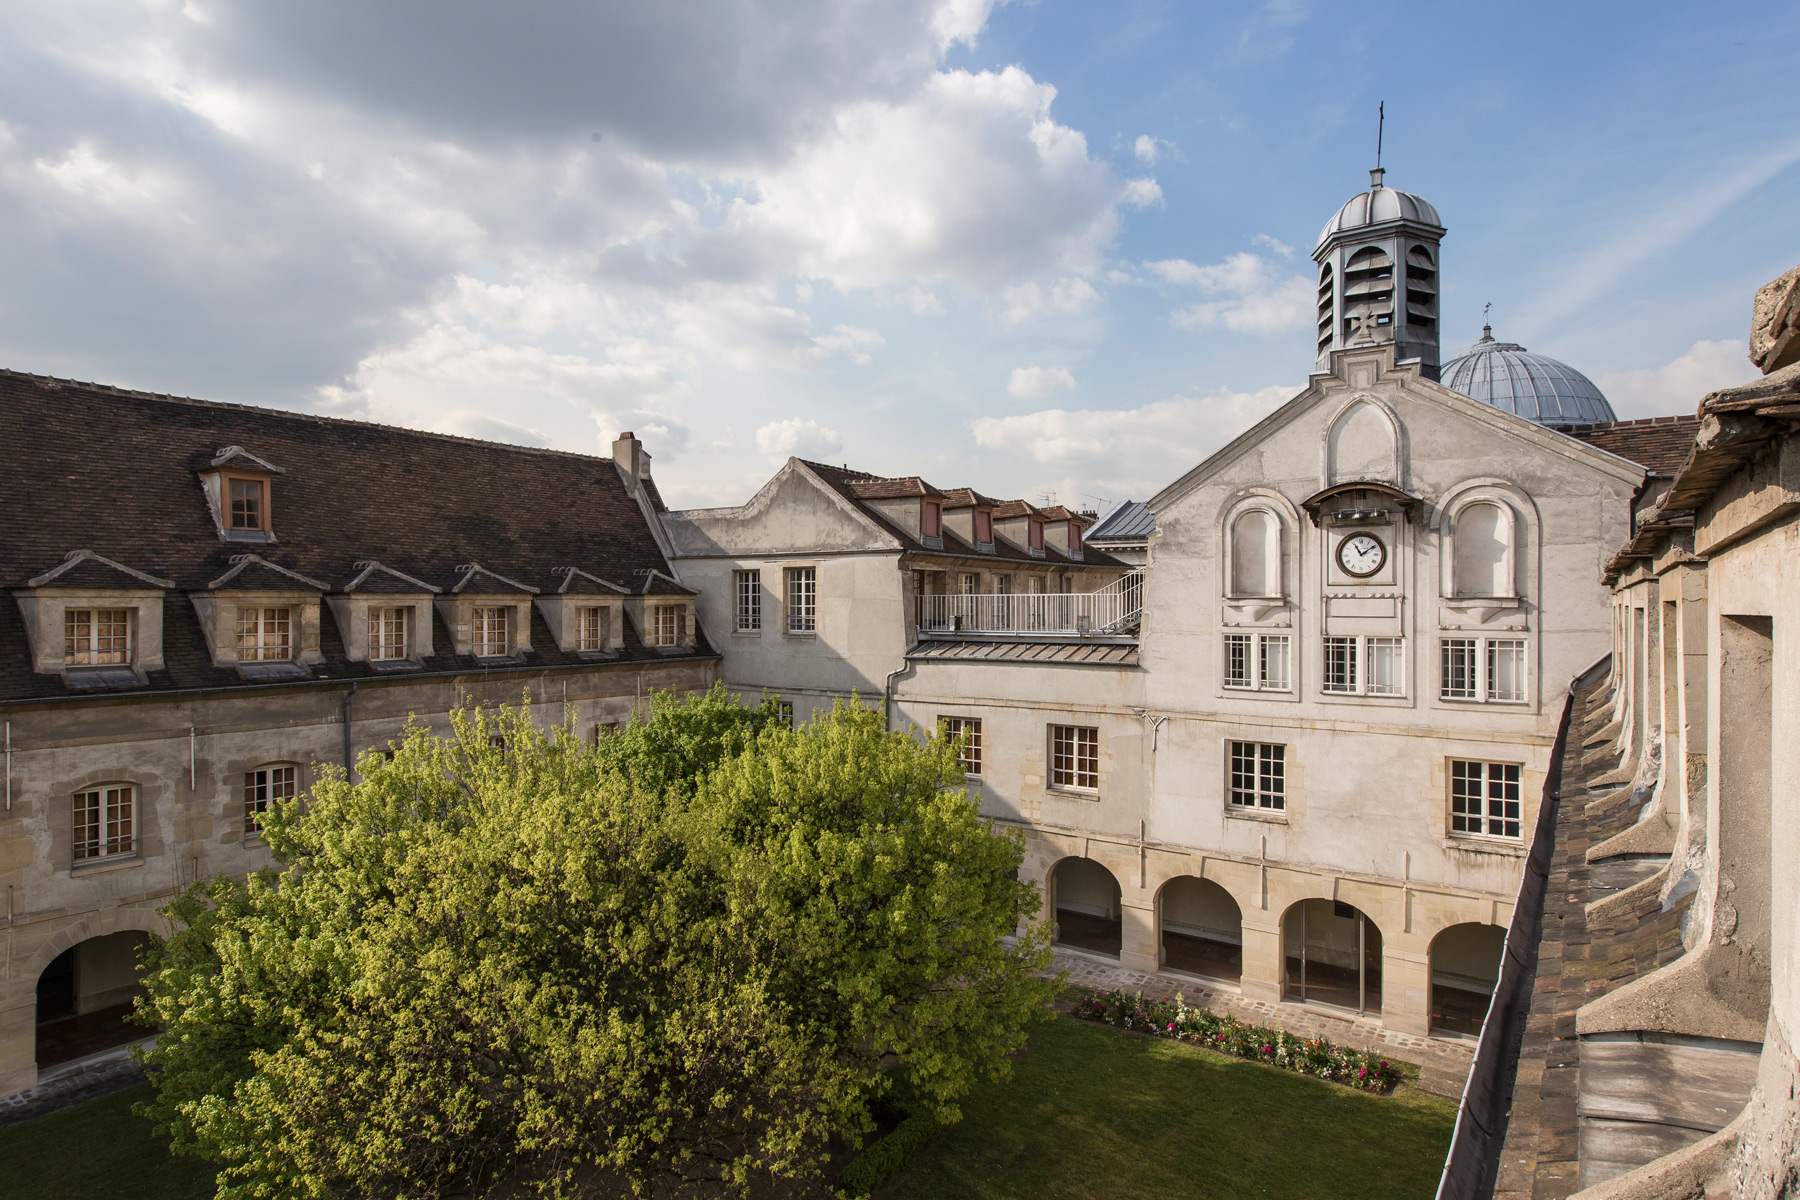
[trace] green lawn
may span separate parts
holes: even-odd
[[[1016,1059],[1012,1081],[982,1089],[963,1105],[965,1117],[879,1194],[880,1200],[1093,1197],[1109,1200],[1262,1197],[1326,1200],[1428,1198],[1433,1196],[1455,1120],[1455,1104],[1405,1087],[1385,1097],[1073,1018],[1063,1017],[1032,1030],[1030,1051]]]
[[[131,1105],[151,1097],[148,1084],[0,1130],[0,1195],[43,1200],[205,1200],[213,1195],[213,1166],[198,1159],[171,1157],[165,1140],[154,1133],[149,1122],[131,1113]]]

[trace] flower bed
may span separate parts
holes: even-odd
[[[1301,1038],[1277,1028],[1251,1025],[1232,1017],[1188,1006],[1180,992],[1171,1000],[1146,1001],[1141,993],[1094,992],[1077,1004],[1072,1015],[1156,1036],[1167,1037],[1369,1091],[1388,1092],[1402,1079],[1401,1072],[1386,1060],[1318,1038]]]

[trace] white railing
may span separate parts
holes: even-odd
[[[1142,603],[1143,573],[1141,569],[1129,573],[1098,591],[1086,593],[917,595],[917,626],[921,637],[940,637],[964,634],[1083,636],[1114,636],[1133,633],[1137,629]]]

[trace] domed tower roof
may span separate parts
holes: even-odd
[[[1485,324],[1481,340],[1443,365],[1440,378],[1444,386],[1482,402],[1551,428],[1617,421],[1615,413],[1599,388],[1582,373],[1555,359],[1529,352],[1517,344],[1496,341]]]
[[[1359,193],[1350,198],[1324,226],[1316,244],[1316,252],[1336,235],[1354,236],[1359,228],[1403,220],[1442,229],[1442,223],[1434,207],[1421,197],[1385,186],[1379,179],[1383,173],[1378,170],[1370,173],[1375,177],[1370,190]]]
[[[1315,339],[1318,369],[1329,370],[1331,354],[1355,345],[1393,344],[1396,361],[1416,361],[1427,378],[1436,378],[1440,355],[1438,330],[1439,248],[1445,230],[1434,207],[1420,197],[1387,187],[1383,182],[1385,172],[1379,166],[1370,172],[1370,188],[1351,197],[1324,226],[1312,257],[1319,264]]]

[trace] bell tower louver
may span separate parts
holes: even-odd
[[[1440,360],[1439,307],[1439,249],[1445,231],[1434,208],[1422,198],[1384,186],[1382,168],[1370,171],[1370,189],[1349,199],[1323,229],[1312,257],[1319,266],[1317,279],[1316,344],[1318,369],[1329,369],[1330,352],[1356,345],[1394,343],[1398,360],[1418,359],[1426,376],[1437,379]]]

